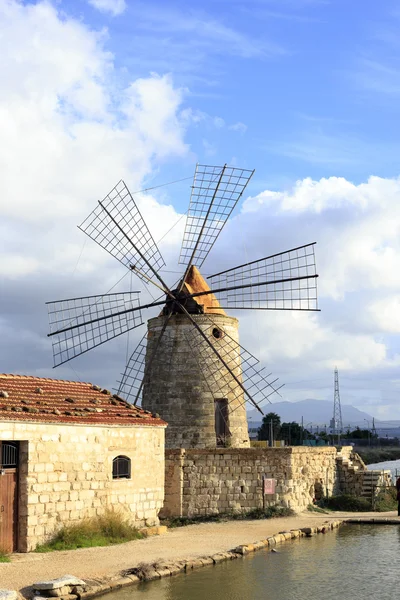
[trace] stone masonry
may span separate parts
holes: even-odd
[[[215,426],[215,401],[219,399],[227,399],[227,423],[229,430],[229,447],[250,447],[243,392],[208,345],[204,341],[193,325],[184,314],[175,314],[170,319],[160,343],[157,343],[166,318],[162,316],[149,320],[146,359],[150,367],[148,376],[144,382],[142,408],[158,414],[169,424],[166,433],[166,448],[212,448],[217,446]],[[191,315],[198,325],[238,378],[242,380],[241,362],[238,341],[238,320],[222,314]],[[214,328],[223,334],[218,338],[213,335]]]
[[[19,551],[29,551],[47,540],[63,524],[77,522],[83,518],[104,513],[106,509],[114,508],[122,512],[137,526],[158,524],[158,513],[163,503],[164,491],[164,427],[82,425],[75,423],[70,425],[44,423],[0,421],[0,441],[20,440],[19,496]],[[131,460],[131,479],[112,479],[112,460],[119,455],[127,455]]]
[[[166,468],[165,501],[161,516],[191,516],[217,514],[232,511],[244,512],[263,506],[262,489],[262,475],[276,480],[276,492],[274,496],[265,496],[266,506],[275,504],[291,508],[296,511],[304,510],[318,494],[331,495],[339,491],[339,481],[337,463],[337,450],[333,447],[283,447],[285,448],[217,449],[166,449]]]

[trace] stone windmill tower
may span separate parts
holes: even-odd
[[[267,310],[317,310],[317,298],[314,244],[309,244],[244,264],[208,277],[211,287],[200,274],[199,270],[244,191],[253,172],[238,168],[197,165],[179,262],[187,267],[176,288],[169,288],[159,272],[165,263],[126,185],[121,181],[87,218],[79,228],[147,283],[161,289],[165,297],[145,304],[139,304],[139,292],[128,292],[64,300],[48,303],[55,367],[142,324],[142,310],[157,306],[161,313],[148,321],[147,331],[132,354],[121,379],[117,393],[158,414],[169,423],[166,434],[166,447],[249,447],[245,402],[249,401],[263,414],[258,405],[279,389],[254,356],[240,345],[237,319],[227,314],[226,310],[258,309]]]
[[[154,413],[159,413],[168,423],[168,433],[166,441],[168,447],[210,447],[219,446],[250,447],[245,404],[245,394],[239,383],[243,384],[242,366],[237,319],[227,315],[214,295],[210,294],[194,302],[187,308],[198,326],[210,342],[211,346],[207,345],[202,337],[185,315],[174,309],[173,305],[166,304],[162,315],[148,321],[146,361],[149,366],[144,381],[142,407]],[[192,294],[211,290],[197,269],[191,266],[181,291],[185,294]],[[158,341],[168,314],[170,315],[168,325],[158,345]],[[228,365],[237,378],[237,383],[221,360]]]

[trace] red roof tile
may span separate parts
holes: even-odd
[[[0,374],[0,421],[22,421],[69,424],[77,423],[99,425],[116,426],[121,425],[166,426],[165,422],[157,414],[153,415],[149,412],[133,405],[116,395],[112,395],[109,391],[88,383],[84,383],[29,376]]]

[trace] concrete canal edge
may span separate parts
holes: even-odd
[[[276,546],[287,541],[303,537],[310,537],[320,533],[326,533],[337,528],[348,520],[327,521],[318,527],[306,527],[280,532],[265,539],[253,543],[240,545],[226,552],[221,552],[208,556],[171,561],[160,561],[142,564],[130,569],[126,569],[116,575],[99,580],[72,581],[73,576],[68,575],[46,582],[33,583],[33,600],[42,600],[49,598],[60,600],[86,600],[124,588],[141,582],[145,582],[172,576],[179,573],[192,571],[207,565],[215,565],[224,561],[233,560],[259,550],[269,548],[273,551]],[[351,522],[358,522],[362,520],[350,519]],[[66,581],[71,577],[71,585]],[[0,590],[0,600],[2,592],[7,590]]]

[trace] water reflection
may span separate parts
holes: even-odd
[[[396,526],[351,525],[343,527],[338,531],[290,542],[278,548],[278,553],[262,551],[237,560],[222,563],[214,567],[205,567],[196,571],[126,589],[107,596],[107,600],[185,600],[203,600],[207,599],[228,600],[338,600],[364,600],[368,597],[373,598],[393,599],[398,597],[398,558],[400,547],[400,528]]]

